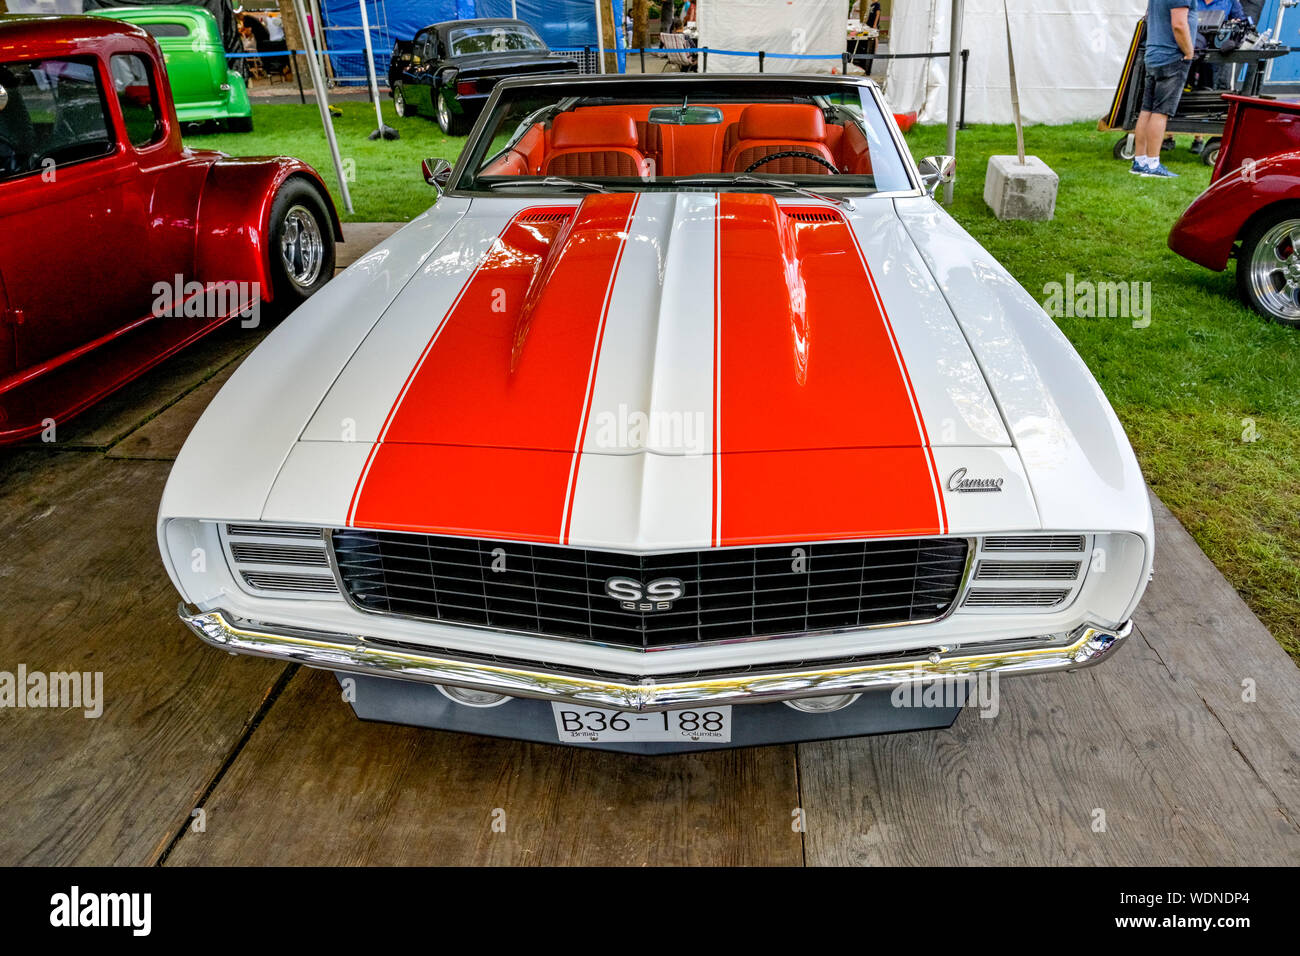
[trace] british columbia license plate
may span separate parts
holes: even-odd
[[[559,742],[567,743],[648,742],[691,742],[727,743],[731,742],[731,706],[725,706],[646,713],[630,713],[569,704],[552,703]]]

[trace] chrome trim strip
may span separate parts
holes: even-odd
[[[202,612],[179,605],[179,618],[208,644],[228,651],[295,662],[316,668],[463,687],[522,697],[571,702],[628,711],[655,711],[689,706],[755,703],[847,693],[984,673],[1019,674],[1066,670],[1094,664],[1111,655],[1131,632],[1131,622],[1114,629],[1086,623],[1048,646],[1007,648],[988,645],[940,650],[925,656],[906,656],[867,663],[656,682],[651,676],[621,680],[561,673],[554,670],[462,660],[433,651],[420,651],[366,636],[238,622],[221,609]]]
[[[814,546],[820,544],[845,544],[884,540],[912,541],[947,537],[968,542],[966,560],[953,601],[941,615],[928,619],[912,621],[894,621],[850,627],[825,628],[807,631],[781,632],[639,648],[626,644],[619,644],[535,631],[520,631],[486,625],[444,620],[434,617],[383,611],[367,608],[356,602],[343,579],[337,560],[333,538],[337,528],[322,529],[328,562],[339,593],[348,606],[362,614],[382,618],[416,621],[501,634],[532,640],[540,639],[647,654],[700,647],[858,633],[867,631],[936,624],[945,620],[962,607],[973,575],[979,542],[976,536],[926,536],[892,539],[849,539],[800,543]],[[678,549],[643,553],[603,548],[588,548],[548,545],[577,551],[590,550],[629,555],[692,553],[692,549]],[[528,543],[498,539],[464,537],[465,541],[486,540],[518,545]],[[731,551],[766,546],[730,546]],[[420,532],[384,532],[416,535]],[[694,550],[728,550],[703,548]]]

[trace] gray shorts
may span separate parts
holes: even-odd
[[[1183,60],[1153,68],[1146,68],[1140,108],[1144,111],[1171,116],[1175,113],[1185,86],[1191,61]]]

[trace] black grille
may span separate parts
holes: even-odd
[[[347,594],[358,606],[369,611],[584,640],[643,649],[882,624],[926,621],[945,614],[957,597],[968,556],[965,539],[936,538],[719,549],[645,555],[488,540],[361,530],[334,531],[333,550]],[[681,580],[684,594],[667,608],[648,612],[626,610],[605,592],[608,578],[626,577],[646,585],[663,577]]]

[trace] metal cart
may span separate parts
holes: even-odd
[[[1228,78],[1228,87],[1221,89],[1193,89],[1184,91],[1175,114],[1169,118],[1167,133],[1190,133],[1208,137],[1201,155],[1205,164],[1213,166],[1218,156],[1228,104],[1222,97],[1227,92],[1259,97],[1267,61],[1287,54],[1290,48],[1280,43],[1224,53],[1211,49],[1197,50],[1191,75],[1196,75],[1198,65],[1224,65],[1229,68],[1219,71]],[[1144,17],[1138,21],[1110,110],[1098,123],[1099,130],[1121,130],[1125,132],[1112,149],[1115,158],[1131,162],[1134,156],[1134,131],[1140,110],[1141,94],[1145,77],[1144,61],[1146,26]],[[1218,26],[1209,28],[1201,27],[1202,32],[1212,34]],[[1244,64],[1246,68],[1243,76],[1239,67]]]

